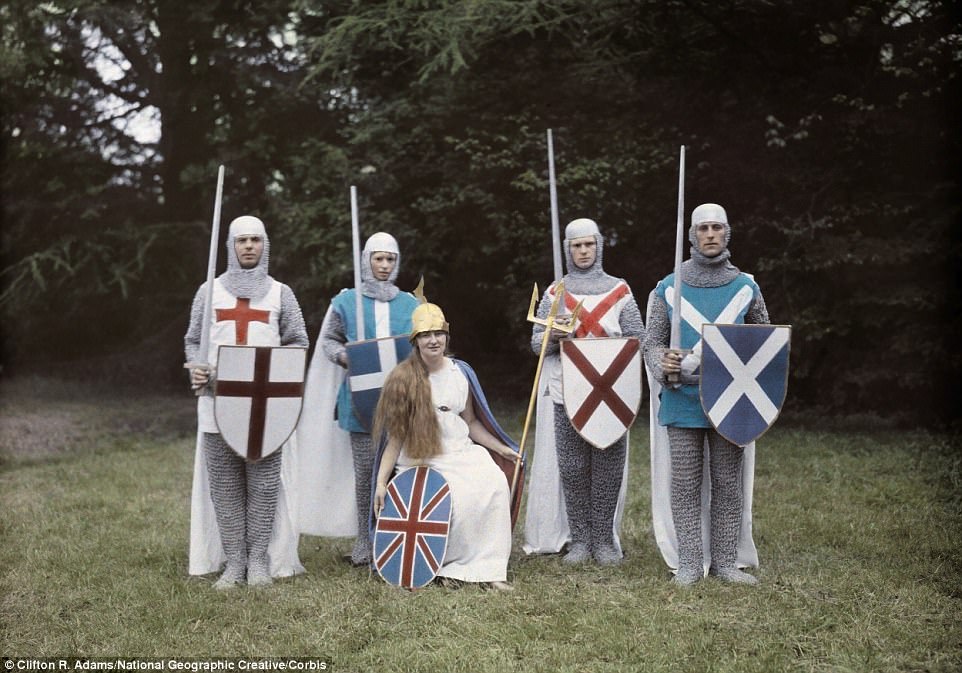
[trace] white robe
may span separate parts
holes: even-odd
[[[402,450],[397,461],[398,471],[424,463],[440,472],[448,483],[451,491],[452,511],[445,558],[437,575],[469,582],[505,581],[511,548],[511,532],[508,484],[503,473],[491,458],[487,449],[472,442],[468,435],[469,428],[460,415],[468,402],[469,383],[453,362],[446,360],[444,369],[430,375],[432,397],[441,429],[442,453],[426,461],[413,461]]]
[[[304,404],[295,434],[299,451],[296,497],[297,505],[297,529],[302,534],[335,537],[357,536],[357,511],[352,453],[349,433],[339,427],[335,417],[338,392],[345,376],[345,369],[328,360],[318,340],[308,371],[305,387]]]
[[[219,571],[226,561],[210,493],[208,473],[203,445],[203,432],[197,431],[191,501],[189,555],[188,571],[190,575],[203,575]],[[298,555],[298,534],[295,522],[292,491],[295,482],[297,455],[296,441],[292,438],[283,447],[279,489],[271,539],[268,548],[270,566],[269,570],[272,577],[285,577],[305,572]],[[205,404],[203,397],[197,403]]]
[[[662,387],[646,365],[646,373],[649,384],[650,398],[651,486],[653,528],[657,544],[665,562],[670,568],[678,570],[678,545],[672,517],[670,497],[671,487],[671,470],[670,449],[667,428],[658,423],[659,397]],[[737,545],[736,562],[737,567],[758,567],[758,557],[752,534],[752,500],[755,456],[755,443],[744,446],[742,475],[743,495],[743,507],[740,534]],[[704,571],[707,572],[711,562],[710,531],[710,484],[709,447],[706,439],[702,485],[702,543]],[[650,316],[654,292],[649,295],[646,324]]]
[[[525,515],[523,551],[527,554],[547,554],[558,553],[571,540],[557,459],[554,425],[554,404],[547,390],[549,382],[561,366],[560,357],[555,355],[545,358],[537,397],[535,445],[527,488],[527,502]],[[624,470],[613,523],[614,544],[618,552],[622,551],[619,533],[623,516],[628,484],[630,433],[626,437],[626,448]]]

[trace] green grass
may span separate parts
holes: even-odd
[[[829,432],[785,426],[769,432],[758,447],[755,498],[755,536],[762,563],[759,588],[732,586],[708,580],[687,591],[673,587],[650,533],[647,431],[643,420],[632,435],[630,493],[623,536],[628,558],[620,568],[563,567],[557,557],[526,557],[516,550],[508,570],[516,591],[507,595],[467,586],[455,591],[433,587],[413,593],[399,591],[343,562],[351,540],[303,537],[299,553],[308,573],[261,590],[212,591],[211,579],[186,576],[189,495],[193,449],[191,397],[146,396],[76,387],[65,391],[38,381],[4,382],[0,387],[0,507],[0,615],[4,656],[314,656],[326,659],[332,671],[954,671],[962,669],[962,554],[962,445],[950,436],[901,432]]]

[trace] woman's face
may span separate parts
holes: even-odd
[[[448,333],[440,330],[422,332],[416,336],[416,343],[421,357],[427,362],[433,361],[443,357],[446,349],[448,338]]]
[[[396,265],[397,256],[390,252],[376,251],[371,254],[370,261],[372,274],[377,281],[384,281],[388,280]]]

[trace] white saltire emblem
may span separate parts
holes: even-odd
[[[719,433],[734,443],[743,446],[754,440],[770,427],[778,415],[786,394],[791,326],[705,324],[702,329],[703,352],[701,376],[701,400],[706,414]]]

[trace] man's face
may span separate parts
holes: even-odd
[[[696,225],[695,232],[698,250],[706,257],[714,257],[721,253],[724,249],[725,225],[718,222],[703,222]]]
[[[240,235],[234,239],[234,245],[235,253],[242,269],[247,269],[255,268],[258,264],[264,251],[264,241],[262,237],[257,235]]]
[[[392,252],[375,251],[371,256],[371,270],[375,279],[379,281],[384,281],[388,280],[396,265],[397,256]]]
[[[580,269],[588,269],[593,265],[596,259],[597,251],[597,246],[595,236],[586,236],[573,239],[569,242],[569,248],[573,262]]]

